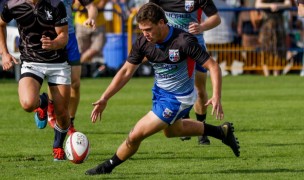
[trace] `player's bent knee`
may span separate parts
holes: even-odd
[[[27,101],[24,101],[20,102],[20,103],[23,109],[27,112],[33,112],[36,108],[34,105],[34,104],[26,102]]]

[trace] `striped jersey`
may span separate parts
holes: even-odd
[[[192,22],[201,23],[202,12],[203,13],[204,12],[208,17],[213,15],[217,13],[218,11],[212,0],[150,0],[150,2],[152,2],[160,6],[165,12],[168,22],[169,25],[178,28],[180,28],[188,32],[188,28],[190,23]],[[203,39],[202,32],[201,34],[197,34],[196,36],[200,44],[203,45],[205,44]]]
[[[164,90],[175,95],[179,95],[188,94],[192,92],[194,87],[194,75],[195,63],[201,65],[205,63],[205,61],[209,59],[209,55],[201,46],[193,35],[184,31],[180,29],[170,26],[170,31],[163,43],[157,44],[147,41],[145,37],[141,35],[137,38],[133,45],[130,53],[127,59],[127,61],[133,64],[140,64],[145,56],[151,64],[154,70],[155,81],[155,85]]]

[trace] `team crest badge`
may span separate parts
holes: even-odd
[[[191,12],[194,8],[194,0],[186,0],[185,3],[185,9],[187,12]]]
[[[169,60],[173,62],[177,62],[180,58],[179,51],[178,49],[169,49]]]
[[[163,112],[163,117],[165,118],[169,118],[172,114],[173,113],[170,109],[166,108]]]

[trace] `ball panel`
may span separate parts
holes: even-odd
[[[73,160],[73,156],[71,146],[71,137],[70,135],[66,141],[65,150],[66,159],[67,158],[69,160]]]
[[[78,164],[82,163],[88,158],[90,146],[89,140],[87,138],[83,133],[79,132],[75,132],[69,136],[66,142],[66,147],[65,149],[66,153],[66,157],[72,162],[76,164]]]

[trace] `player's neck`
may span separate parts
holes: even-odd
[[[162,29],[162,31],[161,29],[162,35],[161,42],[164,42],[169,34],[170,30],[170,27],[167,25],[165,25]]]

